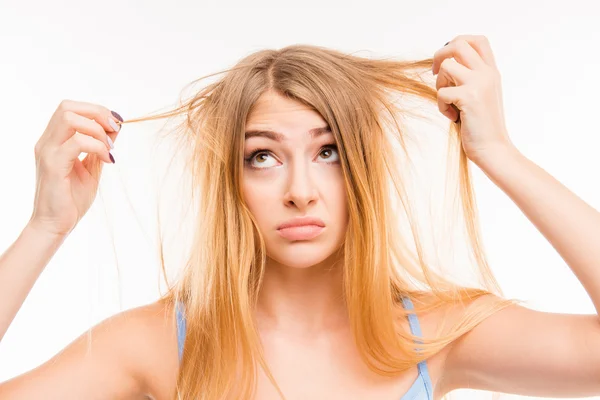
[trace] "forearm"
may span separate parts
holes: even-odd
[[[40,274],[64,241],[64,237],[48,234],[28,224],[17,239],[0,257],[0,341],[8,329],[8,328],[24,301]]]
[[[577,196],[548,173],[523,155],[514,147],[507,146],[498,149],[475,162],[489,178],[509,196],[556,250],[572,270],[589,295],[598,313],[600,313],[600,213]]]

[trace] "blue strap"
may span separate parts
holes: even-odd
[[[424,360],[418,364],[418,370],[424,381],[425,385],[427,391],[428,399],[433,399],[433,393],[432,382],[429,373],[426,361]],[[408,319],[409,323],[412,334],[418,337],[422,337],[422,334],[419,322],[416,313],[408,313]],[[408,310],[414,310],[413,304],[409,297],[405,296],[407,297],[402,297],[404,307]],[[415,339],[415,343],[423,343],[422,341]],[[417,351],[421,350],[420,347]]]
[[[186,330],[186,321],[184,313],[184,307],[182,303],[178,301],[176,304],[176,314],[177,330],[178,350],[179,360],[181,361],[183,353],[183,349],[185,340]]]

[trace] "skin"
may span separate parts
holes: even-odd
[[[267,278],[257,313],[268,362],[288,398],[400,399],[417,377],[416,367],[392,379],[379,378],[364,367],[352,343],[344,313],[336,299],[340,291],[339,271],[336,267],[336,251],[347,219],[339,168],[321,165],[318,145],[307,140],[306,131],[324,124],[317,114],[299,105],[270,95],[263,98],[248,122],[281,131],[289,139],[284,147],[268,143],[273,156],[272,171],[244,172],[244,193],[268,245],[269,255]],[[457,113],[446,104],[458,104],[465,154],[513,201],[560,254],[600,311],[600,245],[600,214],[521,153],[509,142],[500,117],[497,73],[486,37],[463,35],[435,53],[433,72],[439,74],[437,83],[440,111],[454,122]],[[515,305],[496,312],[427,361],[436,400],[453,389],[467,388],[543,397],[587,397],[600,394],[600,326],[598,316],[542,312]],[[58,398],[63,399],[169,399],[175,388],[178,367],[176,329],[172,311],[159,302],[115,315],[92,329],[94,340],[88,347],[85,334],[38,368],[0,384],[0,399]],[[103,122],[111,116],[109,110],[95,105],[69,102],[60,107],[35,151],[42,157],[39,167],[56,169],[57,162],[72,162],[82,148],[107,159],[105,143],[84,140],[84,135],[101,139],[104,130],[65,111]],[[0,260],[0,282],[10,282],[13,296],[6,296],[10,308],[15,310],[54,250],[59,246],[62,239],[38,223],[30,224]],[[309,243],[285,243],[273,230],[284,219],[307,212],[320,217],[329,225],[320,237]],[[433,338],[443,311],[450,327],[465,313],[467,304],[419,316],[424,339]],[[258,399],[277,399],[264,376],[259,377]],[[69,231],[76,221],[75,212],[50,225]],[[37,208],[46,222],[66,206]],[[35,197],[44,206],[65,196],[43,195]],[[79,196],[74,204],[84,211],[90,202],[90,196]],[[82,134],[66,147],[63,140],[77,129]],[[2,318],[11,322],[12,310],[2,312]],[[44,254],[33,260],[33,246]],[[76,194],[94,190],[79,185]],[[85,169],[95,161],[87,159],[82,165]],[[449,88],[449,77],[459,84]]]
[[[347,317],[341,298],[341,246],[348,221],[347,202],[339,158],[333,135],[329,132],[312,138],[307,134],[311,129],[325,127],[326,123],[318,113],[301,104],[272,93],[266,93],[259,100],[248,119],[246,130],[269,130],[279,132],[286,138],[280,143],[261,136],[245,140],[244,158],[243,189],[245,199],[266,242],[268,257],[263,289],[260,295],[256,315],[268,362],[281,388],[290,398],[346,398],[399,399],[417,378],[417,367],[394,379],[378,377],[364,365],[351,338]],[[170,308],[159,301],[118,314],[92,328],[94,340],[89,353],[86,333],[82,335],[53,358],[39,367],[0,385],[0,398],[22,399],[46,396],[68,399],[90,398],[92,392],[99,398],[131,399],[135,398],[169,399],[175,389],[178,367],[176,324]],[[289,218],[306,215],[319,217],[327,224],[321,235],[307,241],[291,241],[280,236],[275,228]],[[276,399],[278,395],[262,371],[258,383],[257,399]],[[444,353],[428,361],[431,376],[435,381],[442,372]],[[423,315],[421,322],[424,334],[434,330],[434,319]],[[258,149],[265,150],[250,159],[250,154]]]
[[[274,131],[283,134],[284,139],[281,143],[265,137],[252,137],[245,141],[243,191],[247,203],[265,239],[268,257],[263,289],[259,296],[257,316],[268,362],[282,390],[293,398],[365,398],[400,398],[408,389],[416,377],[416,370],[395,379],[382,378],[374,374],[362,363],[351,338],[349,325],[342,298],[341,257],[337,251],[341,246],[348,223],[347,200],[338,150],[324,146],[335,145],[333,134],[327,133],[312,139],[308,133],[311,129],[328,126],[319,114],[302,104],[269,91],[261,96],[248,120],[247,130]],[[325,221],[326,227],[322,234],[313,239],[304,241],[292,241],[280,236],[276,230],[278,224],[292,217],[305,215],[316,216]],[[261,374],[258,387],[258,399],[276,398],[276,392],[265,376]],[[261,152],[250,158],[256,149],[265,149]]]
[[[332,133],[325,133],[312,140],[308,133],[310,129],[328,126],[319,114],[296,102],[273,93],[267,93],[258,100],[254,110],[248,119],[247,130],[267,130],[282,133],[285,138],[281,143],[265,137],[255,136],[245,140],[244,157],[246,161],[257,148],[266,150],[245,162],[243,177],[243,192],[248,206],[253,215],[264,238],[268,256],[263,288],[259,297],[257,315],[261,324],[270,330],[301,335],[308,335],[337,327],[345,322],[343,304],[341,300],[342,286],[340,263],[341,258],[336,251],[341,246],[348,222],[346,197],[338,149],[323,147],[336,144]],[[324,231],[314,239],[293,241],[279,235],[276,228],[281,223],[296,216],[314,216],[322,219],[326,225]]]

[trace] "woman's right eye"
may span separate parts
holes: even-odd
[[[251,168],[256,169],[263,169],[267,167],[261,166],[263,167],[258,167],[253,164],[254,159],[260,159],[264,160],[259,163],[264,166],[265,162],[264,161],[265,157],[270,157],[270,155],[268,151],[264,149],[260,149],[253,152],[246,158],[245,159],[246,164]]]

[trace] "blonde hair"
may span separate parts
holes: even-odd
[[[398,165],[403,154],[410,164],[407,130],[401,120],[412,113],[394,103],[393,95],[409,96],[437,104],[436,89],[421,76],[430,72],[433,60],[405,61],[361,57],[311,45],[293,45],[277,50],[262,50],[247,56],[232,68],[202,79],[225,73],[221,79],[206,85],[191,98],[172,110],[158,115],[123,121],[128,123],[182,115],[187,116],[178,131],[189,154],[187,165],[192,176],[193,190],[200,193],[192,248],[180,278],[161,299],[171,305],[181,302],[186,310],[186,338],[174,399],[192,399],[252,398],[255,390],[258,362],[280,394],[284,398],[265,360],[253,315],[253,311],[265,269],[266,255],[265,244],[256,222],[245,203],[241,189],[244,131],[246,121],[257,99],[267,91],[273,91],[310,106],[326,120],[338,144],[348,199],[349,223],[343,247],[343,272],[345,301],[356,344],[364,361],[373,372],[389,377],[398,375],[435,354],[490,315],[516,301],[501,298],[502,293],[487,263],[481,243],[475,201],[467,159],[460,143],[459,125],[450,122],[448,155],[459,153],[458,163],[449,158],[447,170],[458,167],[459,175],[457,185],[470,252],[475,258],[479,287],[467,287],[454,282],[431,265],[419,234],[412,196]],[[403,295],[413,299],[416,314],[442,307],[483,298],[449,332],[434,338],[421,338],[419,348],[415,349],[413,335],[400,327],[399,320],[409,315],[400,302]],[[410,230],[412,237],[406,240],[396,229],[399,222]],[[402,210],[393,210],[392,197],[400,200]],[[393,153],[394,144],[400,144],[402,155]]]

